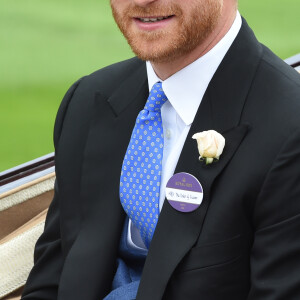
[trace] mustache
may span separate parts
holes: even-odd
[[[167,5],[160,5],[156,3],[153,3],[146,7],[142,7],[132,4],[128,6],[129,7],[125,9],[124,14],[125,15],[132,17],[144,17],[155,16],[164,17],[176,15],[177,16],[181,16],[182,14],[182,10],[178,6],[173,4]]]

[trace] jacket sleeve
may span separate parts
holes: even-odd
[[[23,300],[35,299],[52,300],[57,299],[60,276],[64,262],[61,246],[60,223],[60,201],[64,201],[59,196],[59,183],[56,180],[54,190],[54,197],[48,211],[45,224],[44,232],[38,240],[35,247],[34,256],[34,266],[30,273],[25,286],[22,297]],[[54,130],[54,137],[55,153],[57,154],[60,136],[63,126],[63,121],[69,104],[76,89],[79,84],[80,80],[79,80],[70,88],[63,99],[57,114]]]
[[[254,222],[256,229],[251,255],[250,263],[251,275],[251,287],[248,300],[281,300],[286,299],[293,300],[300,299],[300,131],[296,130],[290,135],[273,164],[266,178],[257,201],[254,214],[255,217]]]

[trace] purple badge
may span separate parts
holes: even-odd
[[[182,172],[183,173],[178,173],[172,176],[169,180],[166,187],[166,197],[172,207],[177,210],[181,212],[191,212],[195,210],[199,207],[202,202],[203,198],[203,189],[200,183],[197,178],[190,174]]]

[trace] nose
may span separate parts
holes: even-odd
[[[145,7],[150,4],[159,0],[133,0],[134,3],[138,6]]]

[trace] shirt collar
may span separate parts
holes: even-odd
[[[149,91],[156,82],[161,81],[162,83],[163,89],[169,101],[180,117],[186,125],[190,125],[194,119],[205,92],[213,76],[228,50],[235,39],[242,25],[242,20],[238,11],[234,22],[227,34],[207,53],[189,65],[179,71],[164,81],[161,80],[156,74],[150,62],[146,63],[147,70]]]

